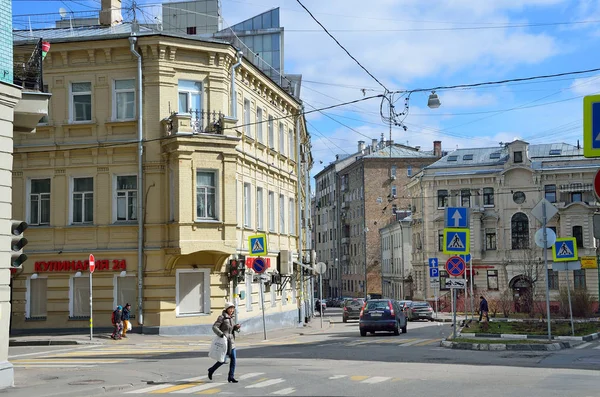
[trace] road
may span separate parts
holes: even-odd
[[[512,396],[525,390],[531,397],[566,396],[597,396],[600,382],[600,341],[557,352],[491,352],[450,350],[439,347],[439,341],[452,332],[449,323],[409,322],[408,333],[397,336],[378,334],[360,337],[357,322],[342,323],[340,309],[329,308],[326,314],[332,321],[332,327],[325,332],[314,335],[294,335],[278,341],[276,331],[269,333],[270,341],[247,343],[241,335],[238,345],[237,385],[226,383],[226,365],[217,372],[212,381],[208,381],[206,369],[213,363],[206,355],[207,343],[180,343],[173,339],[169,343],[131,346],[90,346],[67,348],[11,348],[11,361],[15,364],[18,383],[63,385],[73,390],[82,386],[82,395],[86,395],[84,387],[96,381],[109,386],[132,382],[135,387],[104,395],[204,394],[250,396],[278,395],[329,396],[361,396],[397,394],[399,389],[410,395],[445,396],[457,394],[464,396]],[[318,324],[318,318],[312,322]]]

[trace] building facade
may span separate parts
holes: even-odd
[[[412,246],[411,242],[412,236],[412,232],[411,227],[412,219],[408,211],[405,213],[398,213],[397,220],[393,221],[388,225],[380,229],[382,272],[382,293],[383,297],[397,300],[412,299],[412,269],[411,262]]]
[[[598,242],[593,235],[592,214],[598,210],[599,204],[593,192],[592,180],[600,165],[600,160],[583,158],[583,149],[565,143],[534,145],[518,140],[499,147],[456,150],[423,170],[407,186],[412,199],[413,235],[412,263],[414,272],[415,296],[431,300],[435,293],[429,287],[426,259],[436,257],[441,265],[450,257],[442,252],[445,207],[467,207],[470,214],[470,251],[472,258],[474,294],[486,294],[495,299],[505,293],[513,297],[515,310],[531,311],[536,302],[544,301],[546,274],[543,252],[534,242],[534,234],[542,225],[532,214],[532,210],[544,197],[558,209],[558,214],[548,221],[548,227],[554,230],[558,237],[576,237],[579,257],[593,259],[592,264],[571,273],[571,288],[586,288],[594,297],[598,298],[598,271],[596,261]],[[560,288],[566,285],[566,273],[550,270],[548,275],[552,299],[556,305]],[[440,264],[440,286],[448,275]],[[447,298],[449,291],[441,290],[441,299]],[[552,253],[549,249],[548,260],[552,269]]]
[[[211,326],[226,300],[234,300],[248,331],[259,328],[259,284],[249,268],[236,291],[227,276],[227,263],[232,259],[249,255],[248,237],[259,233],[266,234],[268,273],[277,273],[278,255],[294,252],[297,261],[310,236],[301,215],[309,216],[310,191],[304,182],[312,164],[309,137],[302,114],[302,104],[240,55],[234,47],[224,41],[175,36],[146,30],[135,31],[135,24],[112,23],[74,34],[69,28],[33,32],[52,39],[53,51],[46,60],[43,76],[53,97],[48,118],[38,126],[38,134],[21,136],[15,141],[14,214],[29,222],[27,254],[29,258],[13,281],[13,332],[45,332],[64,329],[86,329],[90,318],[87,255],[96,255],[96,270],[93,276],[94,324],[100,328],[110,326],[110,313],[117,304],[132,303],[136,324],[145,333],[176,334],[210,333]],[[265,306],[268,327],[288,326],[302,320],[301,305],[296,305],[296,271],[284,271],[278,284],[266,283]],[[20,53],[21,41],[15,40],[15,52]]]

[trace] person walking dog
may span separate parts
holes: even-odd
[[[235,332],[239,332],[241,327],[240,324],[234,324],[233,316],[235,311],[235,306],[232,302],[227,302],[221,315],[217,319],[212,328],[213,332],[218,336],[221,337],[225,336],[228,342],[227,353],[230,359],[230,363],[228,377],[228,382],[233,383],[239,383],[234,377],[236,363]],[[208,369],[208,377],[211,381],[215,371],[225,363],[220,362],[216,362],[212,367]]]

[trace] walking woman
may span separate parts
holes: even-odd
[[[230,358],[230,362],[228,378],[228,382],[233,383],[239,382],[234,377],[236,362],[235,337],[235,332],[239,332],[240,328],[240,324],[234,324],[233,316],[235,311],[235,307],[233,303],[227,302],[223,311],[214,324],[212,328],[215,334],[220,337],[225,336],[228,342],[227,354]],[[214,372],[224,364],[220,362],[216,362],[212,367],[208,369],[208,377],[211,381]]]

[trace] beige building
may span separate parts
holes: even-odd
[[[411,264],[412,248],[411,240],[412,236],[411,224],[412,220],[409,211],[397,211],[397,218],[388,225],[380,229],[382,270],[382,291],[383,297],[389,298],[397,300],[411,299],[412,295],[412,268]]]
[[[49,115],[32,135],[21,135],[15,140],[14,215],[29,222],[27,254],[29,258],[13,281],[13,332],[40,332],[87,329],[90,317],[88,255],[95,254],[96,268],[93,277],[93,324],[98,328],[110,327],[110,312],[119,304],[132,303],[135,325],[145,333],[178,334],[207,333],[226,300],[235,300],[238,307],[238,317],[248,332],[260,328],[259,285],[249,270],[235,292],[227,276],[228,260],[248,254],[248,237],[258,233],[266,234],[268,273],[277,273],[278,254],[297,253],[306,246],[308,234],[300,215],[309,216],[307,174],[312,164],[309,138],[302,113],[302,104],[238,54],[229,43],[146,31],[132,32],[132,24],[117,23],[111,14],[99,26],[52,30],[33,32],[52,41],[52,50],[44,63],[44,79],[52,96]],[[267,284],[265,309],[269,328],[294,324],[303,319],[296,301],[296,271],[281,266],[281,284]],[[22,56],[20,38],[15,38],[15,57]],[[140,162],[140,135],[144,152]]]
[[[592,214],[598,210],[599,204],[592,187],[593,177],[600,167],[600,160],[583,158],[583,149],[564,143],[532,145],[520,140],[498,147],[455,150],[415,176],[407,186],[413,201],[413,246],[412,259],[416,297],[433,299],[434,292],[429,288],[428,258],[439,258],[441,285],[448,274],[442,268],[449,256],[442,252],[445,207],[467,207],[470,214],[470,250],[473,266],[473,286],[476,294],[487,294],[494,298],[506,291],[514,296],[515,309],[525,311],[538,301],[545,301],[546,273],[542,249],[535,244],[533,237],[542,224],[532,214],[532,210],[544,197],[558,209],[558,214],[548,221],[548,227],[555,230],[557,237],[576,237],[579,258],[596,258],[598,242],[593,235]],[[571,288],[586,288],[594,297],[598,297],[598,271],[597,264],[593,263],[586,268],[570,272]],[[551,271],[549,280],[552,300],[557,301],[559,288],[566,285],[566,272]],[[548,260],[552,268],[552,253],[549,249]],[[442,291],[442,299],[448,298],[449,291]]]

